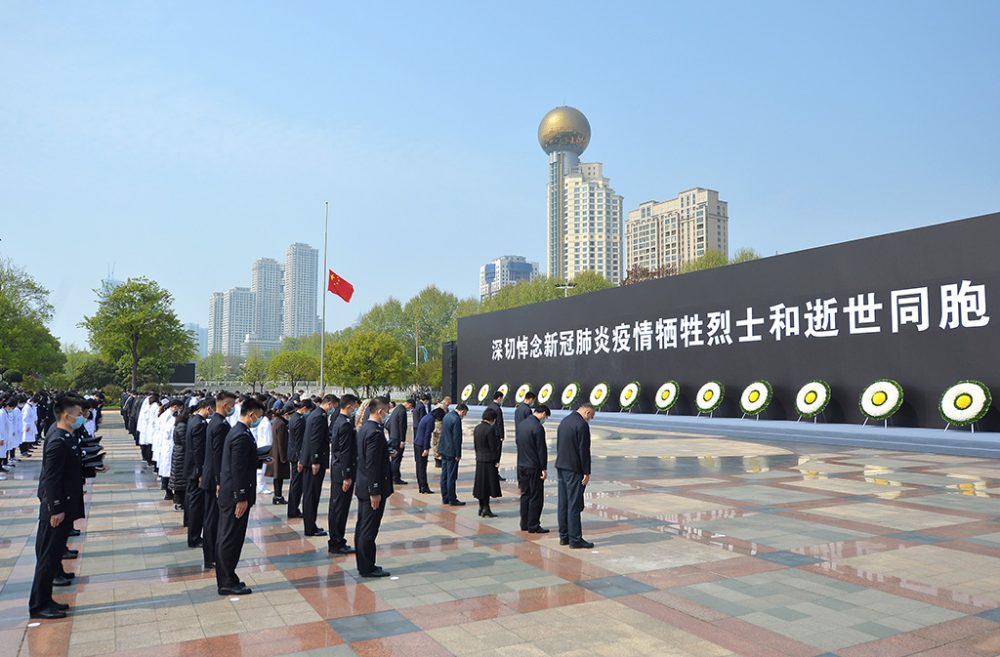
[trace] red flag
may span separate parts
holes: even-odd
[[[354,288],[352,284],[340,277],[331,270],[329,270],[328,291],[335,294],[340,297],[346,302],[350,301],[354,292]]]

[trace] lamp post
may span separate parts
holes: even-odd
[[[564,293],[564,298],[568,298],[568,291],[576,287],[575,283],[568,281],[556,284],[556,289],[561,289]]]

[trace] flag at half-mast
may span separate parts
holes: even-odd
[[[329,270],[328,283],[328,291],[340,297],[346,302],[350,301],[354,292],[354,288],[352,284],[339,276],[331,270]]]

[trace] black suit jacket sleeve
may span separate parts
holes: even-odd
[[[70,455],[71,448],[65,439],[50,433],[45,442],[43,454],[43,475],[40,482],[44,500],[50,513],[55,514],[66,512],[66,501],[69,494],[65,486],[64,474],[67,469],[67,461]]]
[[[258,459],[250,433],[243,433],[231,441],[231,459],[232,475],[234,483],[234,497],[237,502],[249,501],[252,493],[251,488],[256,482],[256,469],[253,465]]]
[[[317,463],[325,465],[330,438],[326,411],[320,408],[311,411],[306,419],[305,433],[302,458],[304,465],[310,466]]]
[[[389,444],[396,448],[405,441],[407,426],[407,410],[400,404],[395,407],[390,415],[387,423],[389,432]]]
[[[206,432],[207,424],[205,420],[196,415],[192,415],[187,426],[187,431],[185,457],[185,475],[188,480],[196,480],[201,477],[205,458]]]
[[[357,462],[357,435],[351,419],[341,414],[336,418],[332,431],[331,464],[331,476],[334,481],[342,481],[346,479],[354,479]]]

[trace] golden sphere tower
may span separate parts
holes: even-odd
[[[549,111],[541,120],[538,130],[538,140],[543,150],[548,154],[558,151],[568,151],[578,156],[582,154],[589,143],[591,136],[591,128],[589,122],[583,113],[575,108],[567,106],[560,106]]]

